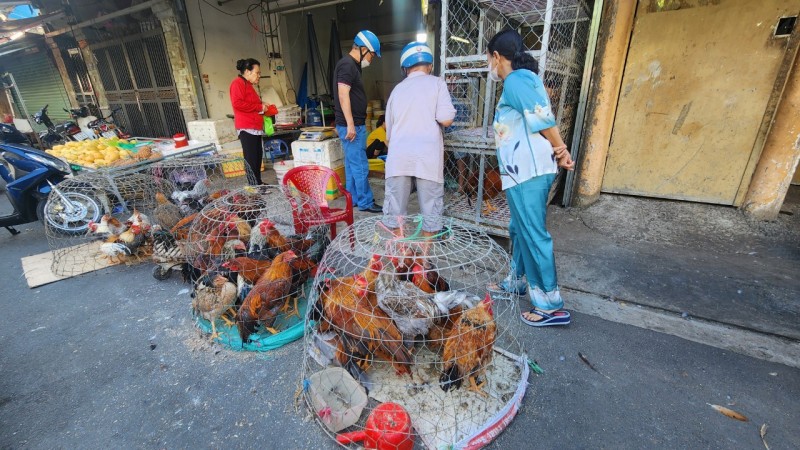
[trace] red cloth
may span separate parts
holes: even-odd
[[[277,108],[273,105],[269,105],[267,110],[262,113],[263,104],[253,85],[242,77],[238,76],[233,81],[230,86],[230,95],[232,106],[234,113],[234,123],[236,129],[263,129],[263,115],[272,116],[277,114]]]

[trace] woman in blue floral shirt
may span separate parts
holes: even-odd
[[[551,234],[546,230],[546,214],[548,194],[559,167],[573,171],[574,163],[560,135],[543,82],[536,73],[538,69],[537,63],[525,50],[521,36],[515,30],[506,30],[495,35],[488,44],[489,77],[495,81],[503,81],[503,93],[496,108],[493,125],[503,189],[506,193],[511,215],[509,231],[513,246],[513,270],[509,277],[500,284],[501,289],[524,294],[529,288],[533,309],[522,314],[522,321],[533,326],[567,325],[570,321],[570,313],[563,309],[564,304],[558,288]],[[521,278],[527,276],[527,283]]]

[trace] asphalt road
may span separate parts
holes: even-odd
[[[3,318],[0,334],[0,448],[187,448],[198,447],[315,449],[336,447],[302,407],[296,411],[294,397],[298,385],[302,351],[300,341],[269,354],[236,353],[210,344],[196,329],[190,317],[190,300],[179,280],[155,281],[147,264],[125,270],[114,268],[29,290],[21,273],[20,257],[48,250],[41,226],[20,227],[25,233],[13,237],[0,228],[0,301]],[[516,329],[530,356],[546,371],[543,375],[533,375],[519,415],[490,448],[763,448],[758,427],[768,423],[767,441],[772,449],[800,447],[800,370],[739,355],[670,336],[575,313],[572,326],[561,329],[532,329],[518,322]],[[724,405],[749,417],[749,422],[735,421],[715,412],[708,404]],[[577,355],[583,353],[601,373],[594,372]]]

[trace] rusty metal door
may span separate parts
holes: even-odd
[[[752,175],[759,150],[756,142],[785,50],[787,38],[774,37],[776,25],[782,16],[796,15],[800,7],[799,0],[765,0],[757,2],[746,0],[667,2],[640,0],[622,84],[602,188],[604,192],[619,193],[732,205],[739,203]],[[663,11],[662,6],[677,4],[677,9]]]
[[[179,104],[178,95],[171,72],[171,67],[161,29],[156,29],[145,33],[92,46],[93,52],[110,108],[122,107],[119,119],[128,132],[135,136],[168,137],[178,133],[186,133],[186,125]]]

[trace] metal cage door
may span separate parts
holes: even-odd
[[[186,133],[186,124],[180,109],[178,94],[171,71],[171,66],[161,29],[151,31],[123,39],[119,39],[93,47],[93,53],[110,108],[122,107],[118,120],[133,136],[168,137],[178,133]]]

